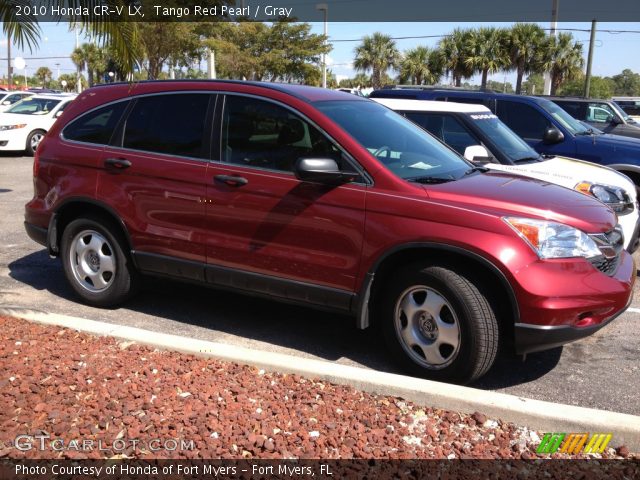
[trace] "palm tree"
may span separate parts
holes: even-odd
[[[540,72],[542,65],[541,53],[545,40],[545,33],[543,29],[535,24],[521,23],[517,23],[509,30],[507,42],[511,61],[511,69],[515,69],[517,73],[516,87],[515,89],[517,94],[521,94],[522,81],[524,74],[535,73]]]
[[[377,32],[370,36],[364,36],[362,44],[355,49],[355,58],[353,64],[356,70],[361,71],[371,70],[373,88],[378,89],[382,87],[382,75],[390,68],[395,68],[399,65],[400,54],[394,41],[388,36]]]
[[[35,76],[39,79],[42,84],[43,88],[47,86],[47,82],[52,79],[52,74],[51,70],[47,67],[41,67],[36,70]]]
[[[451,34],[439,41],[439,50],[444,66],[451,74],[454,85],[459,87],[463,78],[470,78],[473,74],[473,68],[469,66],[468,62],[466,61],[469,56],[469,46],[472,34],[470,30],[464,30],[457,28]]]
[[[554,95],[562,83],[568,80],[572,80],[582,75],[582,69],[584,62],[582,44],[575,42],[571,33],[560,33],[555,37],[550,37],[547,42],[545,53],[544,66],[546,70],[550,71],[551,77],[551,94]]]
[[[136,61],[136,47],[139,43],[138,23],[127,21],[114,21],[107,16],[95,15],[98,10],[93,7],[102,5],[101,0],[49,0],[46,4],[51,6],[70,7],[71,11],[82,11],[81,15],[73,14],[66,18],[72,28],[76,28],[81,32],[89,35],[99,43],[112,45],[117,55],[119,64],[128,72],[132,71]],[[25,0],[2,0],[0,4],[0,19],[3,33],[15,44],[20,48],[26,46],[31,50],[38,45],[40,38],[40,29],[37,16],[27,15],[16,16],[17,10],[16,6],[26,4]],[[89,7],[84,10],[77,7]]]
[[[400,64],[400,76],[403,82],[407,79],[411,82],[418,85],[427,84],[433,84],[437,83],[442,75],[443,70],[438,51],[429,48],[425,46],[419,46],[406,52]]]
[[[482,74],[481,87],[486,89],[488,73],[494,73],[509,66],[509,57],[507,49],[507,35],[504,29],[482,27],[476,30],[472,30],[468,45],[468,55],[465,60],[466,64],[474,70]]]
[[[99,77],[101,73],[105,71],[106,67],[106,60],[104,52],[102,49],[94,44],[84,43],[80,47],[75,49],[71,54],[71,58],[75,65],[81,70],[87,69],[89,87],[93,86],[95,76]]]

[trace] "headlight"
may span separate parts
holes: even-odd
[[[23,128],[27,125],[25,124],[17,124],[13,125],[1,125],[0,127],[0,131],[10,130]]]
[[[532,247],[539,257],[544,259],[553,258],[563,258],[578,257],[591,258],[602,254],[595,242],[585,233],[567,225],[549,221],[511,217],[503,217],[504,221],[522,238]]]
[[[619,215],[623,215],[633,212],[634,206],[630,197],[623,188],[600,184],[595,184],[584,181],[577,184],[574,189],[582,193],[593,196],[610,207],[615,212]]]

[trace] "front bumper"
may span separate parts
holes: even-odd
[[[627,245],[626,249],[628,253],[633,254],[637,250],[640,245],[640,217],[639,215],[636,221],[634,229],[628,242],[624,242],[628,244]]]
[[[6,131],[0,131],[0,150],[7,151],[20,151],[25,150],[26,146],[26,138],[28,133],[26,127],[21,129],[12,130]]]
[[[631,255],[623,251],[616,272],[610,277],[598,271],[585,261],[575,260],[574,264],[563,262],[554,263],[548,262],[544,269],[541,265],[532,265],[519,275],[519,287],[525,287],[526,291],[517,292],[520,314],[519,322],[514,325],[515,351],[520,354],[549,349],[589,336],[605,326],[626,310],[632,300],[636,271],[635,265]]]

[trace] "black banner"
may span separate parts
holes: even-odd
[[[141,21],[145,22],[192,21],[205,22],[235,20],[272,21],[284,18],[307,22],[322,22],[325,18],[331,22],[448,22],[452,21],[467,22],[549,22],[552,17],[553,0],[454,0],[450,1],[432,0],[205,0],[40,0],[13,0],[7,4],[12,9],[16,19],[42,22],[84,20],[92,16],[107,21]],[[640,22],[640,0],[614,0],[607,2],[600,0],[560,0],[558,11],[558,22],[579,21]]]
[[[276,479],[299,480],[303,479],[328,480],[400,479],[405,480],[432,479],[519,479],[542,478],[550,480],[583,479],[640,479],[640,460],[520,460],[288,460],[129,460],[115,459],[102,461],[82,460],[45,460],[5,459],[0,462],[0,479],[19,479],[42,480],[56,479],[73,480],[80,479],[121,480],[159,480],[240,479],[249,480]]]

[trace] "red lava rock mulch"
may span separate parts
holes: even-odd
[[[106,337],[98,337],[59,327],[41,325],[13,318],[0,317],[0,457],[11,458],[312,458],[534,458],[542,434],[512,424],[490,419],[480,413],[469,415],[423,407],[392,397],[364,393],[352,388],[286,374],[268,373],[258,369],[174,352],[163,351]],[[601,457],[605,458],[634,456],[624,446],[616,450],[609,448]],[[21,435],[19,442],[25,452],[14,446],[15,438]],[[43,448],[25,449],[28,442]]]

